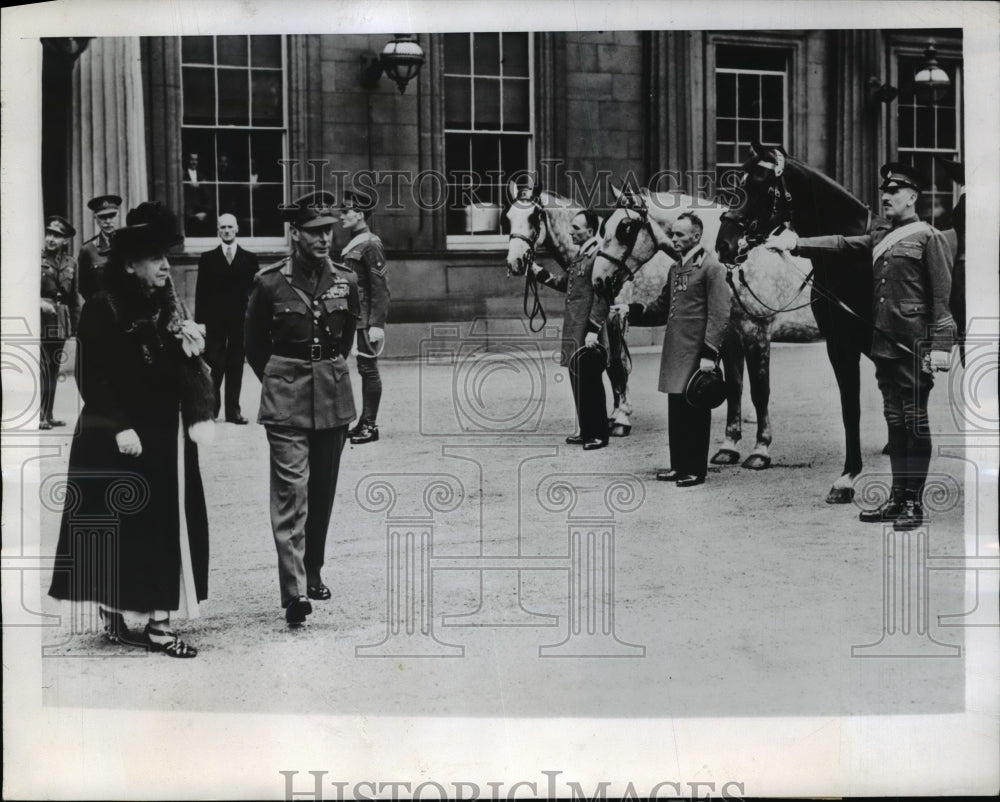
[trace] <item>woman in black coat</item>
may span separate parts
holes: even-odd
[[[166,251],[180,241],[173,215],[158,204],[144,203],[129,213],[126,227],[114,232],[105,289],[88,299],[79,321],[76,376],[84,403],[71,449],[64,506],[50,595],[58,599],[97,602],[107,638],[112,642],[143,646],[176,657],[194,657],[198,651],[178,638],[169,627],[171,610],[197,616],[197,603],[207,597],[208,543],[207,515],[195,441],[204,442],[211,436],[213,405],[211,378],[199,355],[204,343],[195,324],[186,318],[173,292]],[[121,611],[145,613],[150,619],[143,634],[129,632]],[[179,422],[182,406],[187,432],[183,434]]]

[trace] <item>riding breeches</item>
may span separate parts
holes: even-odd
[[[363,423],[375,425],[382,393],[382,386],[377,357],[373,356],[363,356],[367,354],[375,354],[378,349],[369,342],[367,329],[358,329],[357,334],[357,348],[358,352],[357,361],[358,371],[362,381],[362,410],[360,420]]]
[[[892,467],[894,488],[907,491],[919,500],[929,467],[932,448],[927,410],[928,398],[934,383],[932,374],[920,370],[915,364],[913,358],[890,359],[875,358],[876,378],[883,397],[884,411],[889,430],[889,454]]]

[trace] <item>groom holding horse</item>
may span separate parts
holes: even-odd
[[[772,250],[785,250],[806,257],[832,251],[862,251],[871,255],[874,279],[873,338],[871,352],[889,431],[889,453],[893,477],[890,498],[878,508],[861,511],[859,518],[866,522],[893,522],[895,530],[911,530],[923,524],[922,494],[932,451],[926,406],[935,371],[948,371],[951,351],[957,329],[949,307],[951,287],[951,250],[945,235],[918,218],[914,207],[926,181],[912,166],[890,162],[881,168],[882,210],[888,223],[862,236],[827,236],[800,238],[789,229],[764,243]]]

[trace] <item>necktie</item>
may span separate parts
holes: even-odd
[[[227,246],[225,251],[225,255],[227,263],[231,264],[234,256],[232,246]]]

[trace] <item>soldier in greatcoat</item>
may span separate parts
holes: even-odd
[[[119,195],[108,194],[94,197],[86,204],[92,212],[98,231],[92,238],[83,243],[78,256],[80,293],[85,301],[104,287],[111,237],[117,227],[122,199]]]
[[[570,235],[579,250],[564,274],[555,276],[536,264],[532,268],[537,281],[566,294],[560,365],[569,368],[580,433],[566,437],[567,444],[581,444],[584,450],[596,450],[608,445],[609,425],[603,376],[607,363],[607,323],[609,308],[608,301],[594,292],[591,277],[600,242],[596,235],[600,220],[591,209],[575,215],[571,223]]]
[[[671,468],[657,471],[656,478],[661,481],[674,482],[681,488],[703,484],[707,473],[711,420],[711,409],[703,406],[693,407],[683,395],[692,376],[698,370],[713,371],[718,363],[720,349],[731,311],[731,294],[725,279],[725,267],[700,244],[704,225],[694,213],[682,213],[671,226],[670,237],[675,250],[683,256],[671,268],[660,296],[648,306],[629,304],[628,321],[638,326],[656,326],[666,324],[661,359],[658,390],[668,394],[668,433]]]
[[[318,192],[299,199],[293,207],[281,210],[291,227],[292,251],[289,257],[258,272],[248,304],[245,329],[246,358],[262,385],[258,422],[265,426],[270,449],[270,517],[277,551],[281,601],[289,625],[300,625],[312,610],[310,601],[331,599],[331,592],[321,579],[325,545],[335,495],[341,456],[355,409],[346,355],[351,351],[359,310],[357,278],[349,268],[330,259],[335,219],[332,193]]]
[[[944,234],[918,218],[915,206],[926,179],[910,165],[892,162],[881,167],[882,210],[887,222],[864,235],[799,238],[790,230],[768,240],[768,247],[805,256],[835,250],[854,250],[869,253],[873,263],[874,293],[872,357],[889,430],[889,454],[893,478],[890,496],[882,506],[860,512],[860,520],[868,522],[892,522],[895,530],[912,530],[923,523],[922,493],[932,452],[927,412],[928,395],[933,385],[933,371],[948,371],[956,327],[949,305],[952,283],[950,246]]]
[[[39,428],[44,430],[64,426],[65,422],[53,418],[54,400],[63,351],[67,338],[75,336],[80,315],[81,301],[78,288],[79,273],[77,263],[69,253],[69,242],[76,232],[68,220],[59,216],[50,216],[46,221],[44,247],[41,256],[40,310],[41,333],[40,344],[41,366],[41,400]]]

